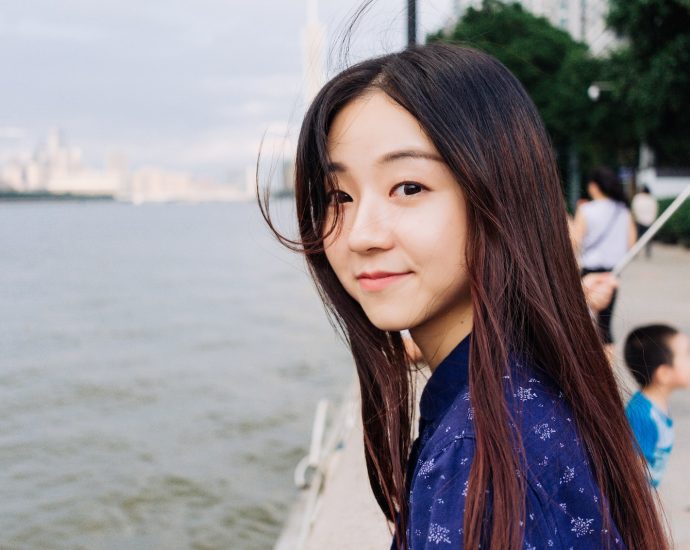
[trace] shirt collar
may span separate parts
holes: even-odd
[[[428,381],[422,393],[420,400],[420,415],[427,421],[434,421],[447,411],[463,387],[467,385],[470,342],[470,335],[467,335],[437,367]]]

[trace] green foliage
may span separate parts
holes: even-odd
[[[690,0],[610,0],[608,23],[619,35],[627,38],[626,45],[612,57],[611,63],[617,65],[616,84],[620,97],[634,116],[636,137],[649,143],[656,152],[661,164],[690,165]]]
[[[566,32],[552,26],[546,19],[538,17],[526,11],[518,4],[508,4],[493,1],[484,3],[481,9],[470,8],[449,34],[437,33],[428,37],[429,41],[443,40],[472,46],[490,53],[504,63],[524,85],[538,108],[555,143],[567,143],[580,128],[583,110],[590,107],[586,92],[587,84],[573,77],[572,73],[593,73],[592,60],[588,59],[586,47],[574,41]]]
[[[690,248],[690,199],[684,202],[681,206],[670,218],[655,236],[656,240],[669,243],[680,243]],[[669,198],[659,200],[659,212],[662,213],[672,203],[673,199]]]
[[[574,145],[579,152],[584,172],[596,164],[624,164],[635,157],[637,145],[629,118],[619,116],[625,108],[607,95],[607,101],[591,102],[586,91],[591,83],[607,78],[608,65],[601,60],[591,56],[586,45],[576,41],[565,31],[555,27],[545,18],[536,16],[522,8],[520,4],[505,4],[496,0],[486,0],[480,9],[469,8],[449,33],[441,31],[428,36],[428,42],[443,41],[468,45],[490,53],[506,65],[524,85],[538,109],[562,161],[567,148]]]

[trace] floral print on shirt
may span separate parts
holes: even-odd
[[[609,547],[619,549],[626,548],[611,519],[606,526],[603,520],[600,492],[594,481],[588,458],[563,395],[537,376],[529,367],[515,361],[511,368],[512,376],[506,378],[506,397],[509,407],[514,413],[514,428],[520,432],[526,455],[526,492],[523,548],[528,549],[591,549]],[[424,390],[420,403],[420,435],[413,446],[409,467],[411,478],[409,497],[408,543],[410,550],[453,549],[463,548],[463,519],[471,466],[475,451],[473,417],[467,379],[467,366],[469,351],[469,336],[437,367]]]

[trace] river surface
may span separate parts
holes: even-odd
[[[281,248],[269,234],[253,203],[137,206],[112,202],[0,203],[0,549],[148,549],[271,549],[295,493],[291,473],[308,446],[314,409],[320,396],[337,400],[354,371],[344,346],[337,340],[305,271],[301,258]],[[290,203],[277,204],[283,228],[289,229]]]

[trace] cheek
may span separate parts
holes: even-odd
[[[420,292],[419,297],[428,302],[428,304],[443,308],[451,306],[458,301],[466,302],[469,292],[468,279],[465,256],[464,240],[447,232],[429,234],[429,238],[420,243],[415,259],[418,267],[420,278]]]
[[[415,228],[413,240],[416,244],[417,254],[423,266],[428,267],[436,271],[443,271],[449,280],[457,276],[459,269],[463,274],[466,270],[465,260],[466,240],[466,234],[467,230],[463,212],[457,211],[444,211],[439,209],[434,216],[426,217],[426,223],[419,223]]]
[[[690,384],[690,359],[685,362],[684,369],[684,380],[686,384]]]
[[[342,227],[333,227],[333,219],[331,215],[328,215],[324,228],[324,237],[323,244],[326,258],[333,269],[339,276],[340,266],[344,264],[346,260],[343,256],[344,251],[343,246],[344,240],[342,231]]]
[[[686,361],[677,361],[674,365],[675,379],[677,384],[686,387],[690,385],[690,360]]]
[[[350,295],[353,295],[354,289],[350,288],[350,263],[348,257],[347,247],[342,238],[330,240],[324,243],[325,247],[325,252],[328,262],[341,284]]]
[[[339,247],[337,241],[324,242],[325,250],[326,257],[331,267],[336,274],[340,279],[341,271],[342,267],[345,263],[342,257],[342,252]]]

